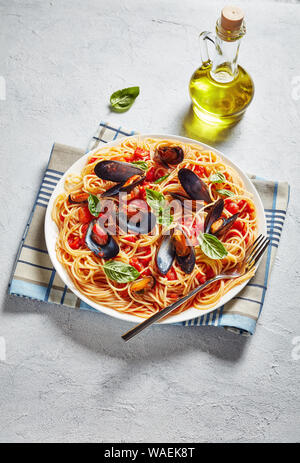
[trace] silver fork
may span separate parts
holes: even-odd
[[[208,285],[216,281],[223,279],[231,279],[241,277],[250,271],[258,262],[268,247],[270,240],[266,237],[260,234],[258,237],[249,248],[246,253],[244,260],[238,264],[231,270],[218,275],[208,280],[203,284],[189,292],[187,295],[178,300],[174,303],[151,316],[125,333],[122,337],[124,341],[127,341],[146,328],[161,319],[187,301],[193,297]]]

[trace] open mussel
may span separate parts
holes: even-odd
[[[144,277],[139,279],[132,282],[130,286],[131,292],[139,294],[143,294],[150,290],[154,287],[156,282],[154,277],[152,276],[146,276]]]
[[[78,193],[78,192],[76,193],[70,193],[68,197],[68,202],[71,204],[80,204],[87,203],[89,195],[88,193],[82,192]]]
[[[204,232],[206,233],[210,233],[212,224],[220,218],[222,214],[224,207],[224,200],[222,199],[218,199],[213,205],[210,209],[205,219],[204,226]]]
[[[124,162],[111,160],[101,161],[95,166],[94,170],[95,174],[101,179],[110,181],[118,183],[103,193],[102,196],[105,197],[114,196],[122,192],[129,192],[146,178],[143,170],[128,163]]]
[[[234,214],[228,218],[221,217],[224,207],[224,200],[219,198],[214,204],[209,211],[206,217],[204,225],[204,233],[210,233],[218,237],[224,235],[232,226],[238,217],[239,213]]]
[[[154,156],[155,160],[162,163],[166,167],[178,165],[179,164],[183,161],[184,157],[184,153],[183,149],[179,146],[162,146],[158,148],[157,149]]]
[[[131,232],[135,234],[147,234],[152,231],[156,224],[156,217],[153,213],[149,211],[148,206],[146,202],[140,199],[133,199],[126,204],[121,203],[119,206],[118,221],[119,228],[126,233]]]
[[[193,270],[195,265],[196,260],[193,246],[190,243],[188,239],[181,229],[176,228],[173,233],[171,238],[175,249],[176,259],[181,268],[186,274],[190,274]]]
[[[212,202],[207,185],[191,170],[187,168],[183,168],[179,170],[178,175],[179,180],[183,188],[188,195],[190,199],[203,201],[209,204]]]
[[[148,211],[146,212],[141,211],[129,217],[125,214],[123,212],[119,212],[118,220],[118,224],[122,231],[126,233],[131,232],[135,234],[147,234],[152,231],[156,224],[156,217],[153,213]]]
[[[211,233],[216,236],[219,237],[223,235],[232,227],[234,223],[237,219],[240,213],[236,213],[228,218],[221,218],[212,224],[211,229]]]
[[[175,256],[179,265],[185,274],[191,274],[195,266],[196,261],[194,248],[190,243],[188,239],[180,228],[174,230],[171,236],[165,236],[163,240],[157,253],[156,259],[156,263],[159,270],[163,275],[167,274],[173,263]]]
[[[85,241],[87,246],[93,253],[99,257],[106,259],[110,259],[116,257],[119,252],[119,247],[117,243],[111,235],[96,221],[92,221],[89,226],[86,234]]]

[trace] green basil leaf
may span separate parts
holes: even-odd
[[[207,233],[203,233],[198,238],[200,246],[202,250],[205,255],[212,259],[221,259],[225,257],[228,253],[222,242],[218,240],[218,238],[213,235]]]
[[[146,161],[134,161],[132,162],[131,163],[131,164],[138,167],[144,171],[147,171],[148,169],[148,165]]]
[[[234,194],[232,191],[224,189],[216,189],[217,192],[222,195],[230,197],[235,195]]]
[[[155,190],[150,189],[146,189],[146,200],[148,204],[154,211],[158,211],[163,208],[166,207],[166,202],[165,198],[163,194]]]
[[[166,174],[166,175],[161,177],[154,181],[154,184],[159,184],[165,180],[170,174]]]
[[[108,278],[119,283],[125,283],[133,281],[137,279],[140,275],[139,271],[134,267],[128,264],[119,261],[113,260],[109,260],[103,265],[103,269]]]
[[[139,94],[140,89],[136,85],[136,87],[125,88],[117,91],[112,94],[110,98],[110,101],[112,109],[117,112],[124,112],[128,110],[133,104],[135,100]]]
[[[168,207],[167,207],[163,209],[160,209],[159,213],[157,216],[158,223],[164,226],[169,226],[173,221],[173,217],[171,214],[171,209]]]
[[[167,226],[171,224],[173,220],[173,216],[171,214],[171,210],[167,203],[163,194],[157,191],[150,189],[146,189],[146,200],[148,204],[156,215],[158,223],[164,226]]]
[[[222,183],[226,182],[226,178],[224,174],[220,172],[217,171],[216,173],[212,174],[211,175],[209,179],[212,183]]]
[[[96,195],[90,194],[88,198],[88,208],[91,214],[95,216],[96,217],[98,217],[101,209],[101,205],[100,201]]]

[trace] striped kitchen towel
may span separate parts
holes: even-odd
[[[52,192],[65,171],[85,152],[81,150],[60,144],[54,144],[44,176],[22,238],[9,285],[9,290],[11,294],[82,309],[95,310],[76,297],[64,284],[53,267],[47,252],[44,236],[44,220],[47,205]],[[269,276],[279,243],[282,229],[284,223],[289,197],[289,184],[267,181],[252,175],[250,177],[261,197],[265,208],[270,245],[255,275],[243,290],[237,296],[224,306],[217,310],[181,324],[188,326],[210,325],[222,327],[240,334],[246,335],[253,334],[264,303]],[[90,142],[88,150],[93,149],[102,144],[135,133],[101,122],[95,135]]]

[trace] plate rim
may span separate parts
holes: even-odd
[[[133,323],[139,323],[144,319],[127,313],[120,312],[112,308],[100,305],[89,299],[76,288],[62,264],[58,261],[56,256],[55,247],[58,231],[55,223],[51,217],[52,208],[56,197],[64,185],[65,178],[73,171],[76,166],[84,165],[84,160],[100,149],[120,144],[125,139],[138,137],[141,139],[149,138],[177,140],[183,143],[190,143],[202,146],[206,150],[211,150],[217,153],[225,162],[235,169],[241,177],[243,182],[250,185],[250,192],[254,194],[254,201],[257,208],[259,219],[258,229],[260,233],[266,234],[266,220],[264,208],[260,196],[251,180],[236,163],[230,160],[223,152],[200,141],[178,135],[145,133],[137,134],[117,138],[107,143],[100,147],[98,146],[84,154],[67,169],[55,187],[52,193],[48,203],[45,215],[44,228],[45,240],[48,253],[51,261],[54,268],[65,285],[82,301],[90,306],[97,311],[113,317],[119,319]],[[165,320],[160,321],[159,324],[172,324],[185,322],[213,312],[231,300],[248,284],[248,280],[233,288],[220,299],[216,306],[209,309],[202,310],[191,308],[176,315],[171,315]],[[55,226],[56,236],[54,243],[54,247],[52,246],[51,227],[52,231]],[[247,184],[245,189],[249,190]]]

